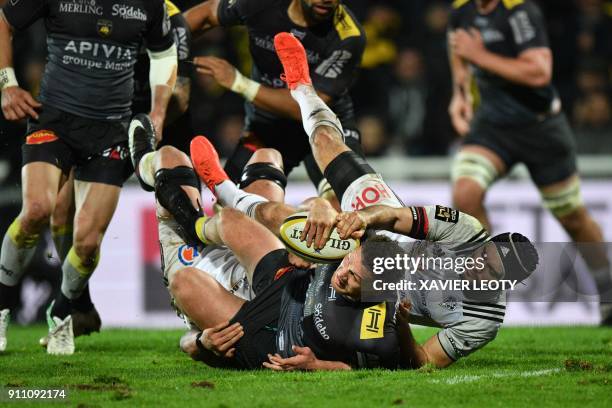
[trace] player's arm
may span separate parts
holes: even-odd
[[[154,124],[158,141],[161,140],[163,126],[166,116],[168,105],[173,93],[177,76],[178,65],[177,60],[177,49],[170,28],[171,24],[163,1],[156,1],[146,4],[150,7],[148,15],[152,18],[148,21],[147,32],[145,36],[147,51],[150,60],[149,79],[151,94],[151,107],[150,116]]]
[[[173,36],[177,47],[177,53],[178,67],[176,83],[169,102],[165,122],[165,126],[172,123],[188,110],[190,98],[191,84],[190,74],[191,72],[191,66],[187,65],[187,61],[189,61],[191,52],[191,37],[187,23],[184,18],[177,9],[177,13],[171,16]]]
[[[219,6],[220,0],[209,0],[199,4],[184,12],[183,16],[185,17],[191,33],[195,36],[201,35],[211,28],[219,26],[219,21],[217,13]]]
[[[363,236],[366,228],[384,230],[408,236],[413,238],[439,242],[444,241],[450,243],[461,244],[465,242],[481,242],[487,238],[488,234],[478,220],[468,214],[443,206],[407,207],[396,208],[383,205],[376,205],[358,211],[341,213],[338,217],[337,229],[341,238],[345,239],[349,237],[356,238]]]
[[[443,368],[448,366],[454,362],[446,353],[442,347],[436,335],[432,336],[422,346],[415,340],[410,327],[410,312],[411,306],[409,302],[402,302],[399,306],[396,314],[400,347],[402,366],[414,369],[421,367],[427,364],[431,364],[439,368]]]
[[[293,371],[297,370],[310,371],[341,371],[353,370],[350,365],[340,361],[333,361],[319,360],[314,353],[309,347],[303,347],[293,346],[292,349],[296,355],[288,358],[283,358],[278,354],[272,355],[268,355],[269,361],[263,363],[263,366],[274,371]]]
[[[452,76],[453,88],[453,92],[449,108],[449,113],[454,127],[457,133],[461,136],[465,136],[469,131],[471,122],[473,115],[473,103],[470,90],[471,75],[467,61],[462,58],[455,53],[452,47],[448,47],[449,61]],[[453,33],[449,30],[448,34],[449,44]]]
[[[520,53],[517,58],[506,57],[488,51],[485,47],[480,34],[477,30],[471,28],[469,32],[460,28],[450,35],[450,45],[454,54],[485,70],[495,74],[509,81],[528,87],[540,87],[548,85],[551,81],[552,75],[552,52],[548,47],[530,48]]]
[[[12,52],[12,39],[13,27],[9,21],[9,17],[15,24],[25,27],[41,16],[40,12],[32,14],[27,11],[28,5],[22,5],[17,2],[14,6],[11,4],[7,5],[4,10],[0,9],[0,50],[0,79],[1,101],[2,112],[7,120],[20,120],[28,116],[30,116],[36,119],[38,115],[35,109],[41,106],[39,102],[34,99],[30,93],[19,87],[13,67]],[[5,9],[10,17],[5,16]],[[38,6],[34,11],[40,11]]]
[[[509,32],[509,38],[513,43],[516,58],[510,58],[495,54],[486,49],[479,31],[472,28],[468,31],[461,29],[455,30],[450,39],[450,46],[457,55],[487,71],[495,74],[507,80],[524,86],[535,87],[541,87],[549,84],[552,76],[552,58],[543,17],[535,3],[527,2],[514,8],[508,18]]]
[[[205,75],[209,75],[215,79],[219,85],[240,95],[248,101],[253,103],[256,107],[273,113],[277,115],[297,120],[301,120],[301,115],[299,106],[291,96],[289,90],[285,88],[274,88],[264,85],[253,80],[244,75],[229,62],[220,58],[208,56],[194,58],[194,62],[197,67],[197,72]],[[332,98],[324,93],[318,92],[319,95],[325,103],[330,103]]]

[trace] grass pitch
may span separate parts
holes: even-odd
[[[612,329],[577,327],[551,328],[502,328],[496,340],[483,349],[445,370],[426,369],[396,372],[378,370],[335,373],[309,373],[241,372],[213,369],[191,361],[178,350],[178,339],[182,332],[175,330],[130,330],[108,329],[99,334],[77,339],[77,351],[74,356],[61,357],[47,356],[37,344],[38,338],[45,334],[45,327],[20,328],[13,325],[9,329],[9,348],[0,357],[0,387],[43,388],[65,388],[69,394],[66,402],[7,401],[7,388],[0,388],[0,406],[46,406],[58,404],[81,407],[138,406],[273,407],[357,406],[362,407],[395,406],[415,407],[426,406],[504,406],[548,406],[557,408],[571,406],[612,406]],[[417,337],[421,342],[435,332],[428,329],[416,330]]]

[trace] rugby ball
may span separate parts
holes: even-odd
[[[313,244],[309,249],[306,241],[301,241],[300,236],[305,227],[308,216],[308,212],[298,212],[286,218],[280,228],[280,238],[283,242],[288,250],[297,255],[309,261],[316,263],[332,263],[340,261],[348,254],[360,246],[360,240],[350,238],[345,240],[341,240],[335,228],[332,232],[324,247],[320,249],[315,249]]]

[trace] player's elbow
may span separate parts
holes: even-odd
[[[539,71],[530,77],[528,84],[529,86],[537,88],[544,87],[550,85],[552,78],[552,73],[548,70],[544,69],[540,69]]]

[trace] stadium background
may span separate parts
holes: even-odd
[[[458,143],[447,113],[451,84],[446,52],[446,28],[451,1],[411,0],[391,0],[383,1],[345,0],[365,26],[368,39],[362,70],[352,90],[365,150],[377,170],[383,174],[405,202],[420,204],[431,203],[450,204],[449,159]],[[612,45],[612,0],[541,0],[540,4],[545,13],[554,56],[554,80],[576,133],[586,203],[601,224],[608,239],[612,236]],[[102,262],[92,281],[92,296],[106,325],[135,326],[175,326],[181,323],[170,311],[167,295],[161,283],[152,196],[141,191],[133,182],[126,187],[102,248]],[[517,229],[539,241],[566,241],[567,237],[550,217],[541,210],[537,192],[524,177],[524,171],[518,167],[510,181],[502,182],[492,190],[488,200],[495,230]],[[209,78],[193,76],[191,103],[194,131],[208,135],[224,155],[230,152],[240,134],[242,123],[242,98],[217,87]],[[1,234],[18,212],[20,205],[20,150],[25,123],[7,123],[3,118],[0,127],[0,229]],[[37,319],[60,278],[59,264],[48,241],[43,244],[22,288],[22,308],[17,318],[22,324]],[[596,305],[585,301],[542,305],[522,301],[509,309],[507,323],[597,323]],[[26,32],[16,35],[14,62],[20,84],[36,93],[45,58],[45,36],[43,24],[36,24]],[[194,44],[194,55],[216,55],[228,59],[246,73],[250,65],[245,30],[212,30]],[[295,202],[314,191],[306,181],[304,171],[295,171],[288,194],[288,201]],[[184,10],[197,2],[176,0],[176,4]]]

